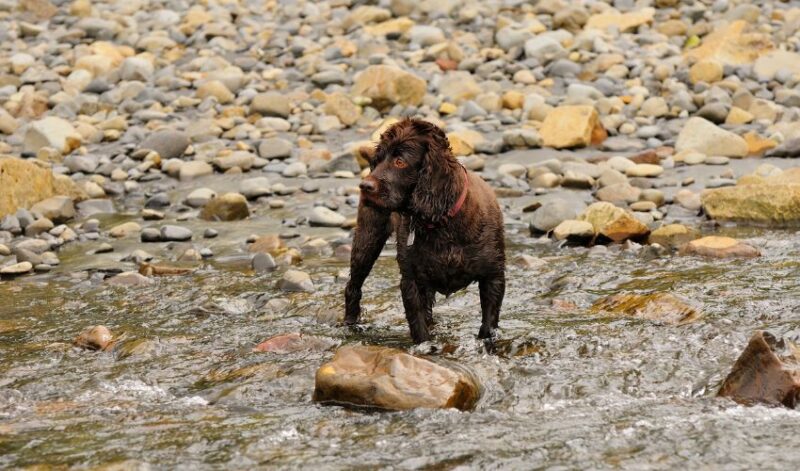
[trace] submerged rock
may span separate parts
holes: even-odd
[[[250,214],[246,197],[238,193],[227,193],[210,200],[203,208],[200,215],[201,218],[208,221],[230,221],[246,219]]]
[[[669,224],[660,227],[652,232],[648,238],[648,243],[653,244],[658,244],[665,247],[672,248],[679,247],[699,237],[698,232],[688,227],[681,224]]]
[[[107,350],[112,345],[113,339],[113,334],[108,328],[102,325],[97,325],[95,326],[87,327],[75,339],[74,344],[79,347],[92,350]]]
[[[738,257],[749,258],[761,256],[760,250],[735,239],[729,237],[711,236],[707,236],[687,243],[682,246],[678,252],[682,255],[697,255],[715,258],[734,258]]]
[[[390,410],[405,410],[417,408],[456,408],[462,410],[471,410],[481,396],[481,387],[474,375],[459,366],[439,359],[435,361],[411,355],[400,350],[374,346],[347,346],[339,349],[333,359],[317,370],[313,401],[348,406],[357,406]]]
[[[195,270],[192,268],[171,266],[146,263],[142,263],[139,268],[139,274],[149,277],[156,276],[165,276],[182,275],[189,274]]]
[[[790,408],[795,408],[800,400],[800,352],[797,348],[778,339],[768,332],[758,331],[751,338],[747,346],[733,366],[718,393],[718,397],[727,397],[739,403],[749,405],[760,403],[772,405],[783,405]],[[788,346],[789,352],[783,354],[778,350],[784,350]]]
[[[595,313],[606,313],[643,319],[677,325],[683,324],[694,321],[700,317],[700,312],[675,296],[665,293],[654,293],[646,295],[630,294],[617,294],[595,301],[590,310]]]
[[[258,344],[253,350],[256,352],[267,352],[279,354],[285,354],[298,352],[315,351],[325,351],[333,346],[337,343],[331,339],[309,335],[305,335],[301,333],[293,332],[292,333],[282,334],[272,337]]]
[[[287,270],[277,284],[278,288],[284,291],[293,292],[313,292],[315,289],[314,285],[309,275],[303,271],[295,270]]]

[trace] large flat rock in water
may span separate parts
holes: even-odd
[[[400,350],[374,346],[347,346],[339,349],[332,360],[320,367],[316,374],[316,384],[313,398],[315,402],[390,410],[405,410],[417,408],[456,408],[462,410],[472,409],[480,398],[481,388],[475,376],[465,369],[445,360],[416,357]]]
[[[751,338],[747,346],[733,366],[732,370],[725,380],[718,393],[719,397],[728,397],[737,402],[748,405],[758,403],[773,405],[782,405],[795,409],[800,398],[800,353],[796,348],[766,332],[758,331]],[[781,350],[787,350],[784,354],[780,354]]]

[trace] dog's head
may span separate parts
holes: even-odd
[[[460,181],[458,173],[460,166],[453,156],[447,137],[441,129],[432,123],[419,119],[406,119],[389,127],[381,136],[379,143],[373,152],[368,149],[361,152],[369,159],[371,174],[360,183],[362,197],[370,205],[392,211],[408,211],[434,224],[442,219],[458,197],[457,187]]]

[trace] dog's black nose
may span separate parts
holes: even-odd
[[[376,183],[374,181],[370,180],[362,180],[359,186],[362,191],[369,193],[375,193],[377,189]]]

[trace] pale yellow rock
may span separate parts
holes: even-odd
[[[385,65],[372,65],[357,75],[352,90],[352,94],[368,97],[372,100],[373,106],[380,108],[388,107],[394,104],[411,105],[417,106],[421,103],[427,90],[427,84],[425,80],[411,73],[396,67]]]
[[[649,229],[631,214],[625,210],[607,202],[599,202],[591,205],[577,219],[581,221],[586,221],[592,224],[596,233],[601,235],[615,242],[621,242],[628,239],[638,239],[649,235]]]
[[[503,107],[511,110],[523,108],[524,104],[525,96],[522,92],[511,90],[504,93],[502,97],[503,103]]]
[[[74,16],[81,17],[86,17],[91,16],[92,12],[92,6],[90,0],[76,0],[71,3],[70,8],[70,14]]]
[[[232,102],[236,96],[221,82],[217,80],[210,80],[205,82],[196,89],[196,96],[199,98],[204,99],[208,97],[215,97],[220,104],[226,104]]]
[[[549,112],[544,120],[540,132],[545,147],[562,148],[581,147],[590,145],[592,141],[592,134],[595,128],[600,126],[597,112],[593,106],[560,106]]]
[[[373,36],[382,37],[391,34],[403,34],[407,32],[415,25],[414,21],[406,17],[399,17],[373,25],[364,26],[364,31]]]
[[[705,191],[702,196],[702,203],[704,211],[711,219],[740,222],[770,226],[791,226],[795,227],[800,225],[800,184],[792,183],[775,183],[767,178],[763,180],[763,184],[753,184],[739,185]]]
[[[354,104],[350,97],[343,93],[340,92],[336,92],[329,95],[326,99],[325,110],[326,114],[337,116],[342,123],[348,126],[355,124],[361,116],[362,112],[362,108]]]
[[[76,199],[83,194],[69,177],[56,178],[50,170],[25,160],[14,158],[0,158],[0,207],[0,218],[8,214],[12,214],[21,208],[29,208],[36,203],[56,195],[65,195]]]
[[[750,123],[755,118],[752,114],[747,111],[735,106],[730,110],[725,122],[726,124],[731,125],[738,125]]]
[[[438,110],[440,114],[447,114],[447,115],[455,113],[458,109],[458,108],[455,104],[448,102],[444,102],[440,105]]]
[[[447,133],[447,137],[454,155],[457,156],[464,156],[471,155],[474,151],[475,145],[485,139],[482,134],[478,132],[470,130],[461,130]]]
[[[690,69],[689,74],[690,81],[694,84],[701,82],[712,83],[719,81],[723,78],[723,68],[722,64],[715,60],[704,60],[696,62]]]
[[[597,14],[590,17],[584,29],[601,29],[605,30],[614,27],[618,28],[620,32],[631,32],[640,26],[652,23],[655,12],[654,8],[648,7],[640,10],[624,13],[611,9],[604,13]]]
[[[470,73],[459,71],[454,71],[446,74],[441,80],[439,86],[439,92],[449,100],[457,104],[460,104],[465,101],[473,99],[480,94],[482,90]]]
[[[738,20],[716,30],[703,38],[701,45],[693,49],[688,50],[684,55],[688,58],[693,58],[699,61],[713,59],[724,65],[740,65],[751,64],[760,56],[772,50],[774,46],[768,36],[761,33],[747,31],[748,25],[747,21]]]
[[[198,28],[205,24],[210,23],[214,20],[213,16],[198,5],[191,8],[187,11],[180,26],[180,29],[184,34],[189,35],[193,34]]]

